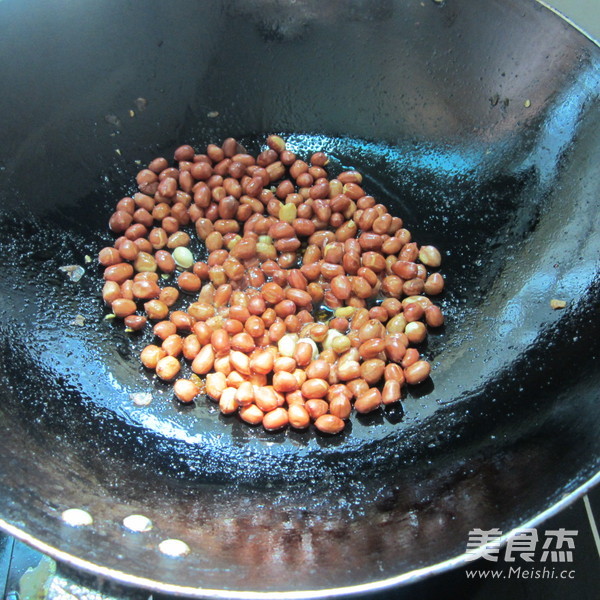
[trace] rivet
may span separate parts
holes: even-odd
[[[152,529],[153,525],[151,520],[143,515],[133,514],[128,516],[123,519],[123,526],[133,532],[141,533],[149,531]]]
[[[173,557],[181,557],[185,556],[190,553],[190,547],[184,542],[180,540],[176,539],[168,539],[161,542],[158,546],[160,552],[168,556]]]
[[[86,511],[81,509],[76,508],[72,508],[64,511],[61,516],[64,522],[71,526],[76,527],[88,526],[93,523],[93,519],[91,515]]]

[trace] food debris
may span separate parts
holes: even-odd
[[[138,392],[134,393],[131,393],[129,396],[131,400],[135,405],[140,406],[148,406],[152,401],[152,394],[148,392]]]
[[[207,113],[207,117],[210,118],[215,118],[219,116],[219,112],[217,111],[211,111]]]
[[[84,258],[84,262],[87,264],[91,263],[93,259],[92,258],[90,255],[85,255]]]
[[[196,374],[192,373],[189,378],[190,382],[191,381],[198,387],[199,393],[205,393],[206,390],[205,381]]]
[[[67,274],[69,279],[74,282],[78,282],[82,277],[85,273],[84,268],[79,265],[67,265],[59,267],[59,270]]]
[[[118,116],[114,114],[109,114],[105,115],[104,120],[108,123],[117,127],[120,127],[122,124]]]
[[[121,156],[121,152],[120,149],[115,149],[115,152],[120,156]]]
[[[71,322],[71,326],[72,325],[83,327],[85,324],[85,319],[82,314],[78,314]]]
[[[49,586],[56,572],[56,562],[44,555],[38,564],[35,568],[28,568],[27,570],[19,580],[19,598],[29,600],[45,600],[48,596]]]
[[[564,309],[567,305],[566,301],[557,299],[554,299],[550,300],[550,307],[555,310]]]
[[[529,108],[531,105],[531,101],[528,99],[524,101],[524,107]]]
[[[112,320],[116,318],[116,315],[113,313],[108,313],[104,318],[104,320],[108,320],[106,321]]]
[[[147,106],[148,102],[145,98],[139,97],[134,102],[135,105],[138,111],[141,112],[145,110]]]
[[[135,117],[135,112],[133,110],[129,110],[129,115],[131,118]]]

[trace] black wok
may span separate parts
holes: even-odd
[[[536,2],[513,0],[425,2],[346,2],[233,0],[221,2],[0,3],[0,202],[2,318],[0,322],[0,527],[75,567],[150,589],[200,596],[262,597],[282,591],[314,596],[394,585],[461,563],[470,528],[509,530],[541,519],[594,483],[599,463],[599,268],[600,52],[595,45]],[[207,401],[183,408],[140,368],[137,354],[149,336],[125,334],[120,325],[103,320],[99,267],[84,262],[111,239],[105,224],[116,199],[131,192],[137,166],[186,142],[201,146],[234,135],[254,151],[272,131],[286,134],[294,148],[329,151],[335,168],[356,167],[365,172],[367,189],[403,218],[417,240],[443,249],[448,290],[440,301],[448,317],[444,332],[432,335],[424,352],[435,364],[432,381],[412,389],[400,408],[355,420],[339,438],[293,432],[269,434],[216,414]],[[180,538],[192,548],[188,557],[175,559],[161,555],[156,545],[166,538]],[[85,508],[95,519],[90,527],[72,528],[61,521],[63,510]],[[137,535],[123,529],[122,519],[133,512],[148,516],[155,528]],[[87,272],[77,284],[69,280],[60,266],[82,264]],[[135,407],[129,394],[150,391],[155,397],[149,407]],[[549,308],[553,297],[568,301],[562,312]]]

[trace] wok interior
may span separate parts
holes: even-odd
[[[56,16],[39,8],[29,15],[34,44],[52,63],[27,53],[5,75],[13,84],[0,102],[13,116],[1,130],[3,279],[1,439],[3,496],[0,515],[9,523],[70,554],[134,577],[190,588],[246,590],[323,589],[387,579],[462,553],[469,529],[499,527],[505,531],[532,517],[591,476],[598,467],[598,372],[593,363],[598,347],[597,205],[598,113],[598,51],[552,16],[530,4],[520,20],[513,2],[412,6],[401,3],[331,3],[325,10],[310,2],[268,4],[236,1],[204,5],[150,6],[144,15],[125,6],[115,13],[102,3]],[[103,318],[100,268],[84,261],[111,240],[106,225],[113,203],[133,190],[134,172],[158,154],[169,156],[179,143],[207,144],[234,135],[255,152],[269,132],[283,133],[298,152],[327,151],[335,168],[355,167],[365,173],[366,189],[403,219],[416,240],[442,248],[448,290],[440,299],[448,320],[442,332],[431,335],[423,353],[435,363],[432,381],[410,390],[401,408],[359,418],[339,438],[289,431],[271,434],[217,415],[208,402],[185,408],[173,401],[170,386],[155,383],[139,366],[138,353],[151,334],[130,336]],[[91,531],[69,530],[60,525],[60,511],[72,506],[87,508],[96,520]],[[172,536],[190,543],[193,559],[172,562],[157,555],[156,542]],[[120,519],[133,512],[150,516],[156,528],[140,538],[123,532]],[[58,270],[69,263],[86,265],[86,276],[75,285]],[[150,390],[155,398],[149,407],[134,407],[130,393]],[[548,301],[556,297],[568,300],[567,310],[552,312]],[[18,101],[31,88],[38,94],[26,105]],[[13,7],[16,25],[26,25],[24,13]],[[17,50],[21,40],[10,37],[1,44]],[[69,29],[65,49],[56,36]],[[72,323],[78,313],[86,319],[83,328]]]

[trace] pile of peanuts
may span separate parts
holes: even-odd
[[[341,433],[353,410],[363,414],[400,401],[404,384],[417,385],[429,377],[431,368],[416,349],[427,337],[427,327],[440,327],[445,320],[441,311],[428,297],[441,294],[445,283],[439,271],[441,253],[433,246],[418,246],[398,216],[393,216],[361,187],[363,175],[350,169],[330,179],[326,170],[329,160],[324,152],[313,153],[308,162],[299,159],[280,136],[268,136],[266,149],[254,158],[232,137],[220,145],[210,144],[202,155],[186,144],[175,150],[173,167],[165,158],[157,158],[137,174],[138,194],[120,199],[108,224],[117,237],[113,246],[101,249],[98,260],[104,268],[103,298],[115,317],[123,318],[128,331],[140,331],[151,320],[157,341],[141,351],[141,363],[164,381],[174,381],[174,395],[185,404],[205,392],[225,415],[238,414],[243,421],[273,431],[289,426],[302,430],[312,425],[325,434]],[[190,248],[191,225],[208,252],[206,261],[196,261]],[[178,379],[183,359],[191,362],[192,376]],[[177,285],[159,285],[173,279]],[[174,309],[186,299],[186,308]]]

